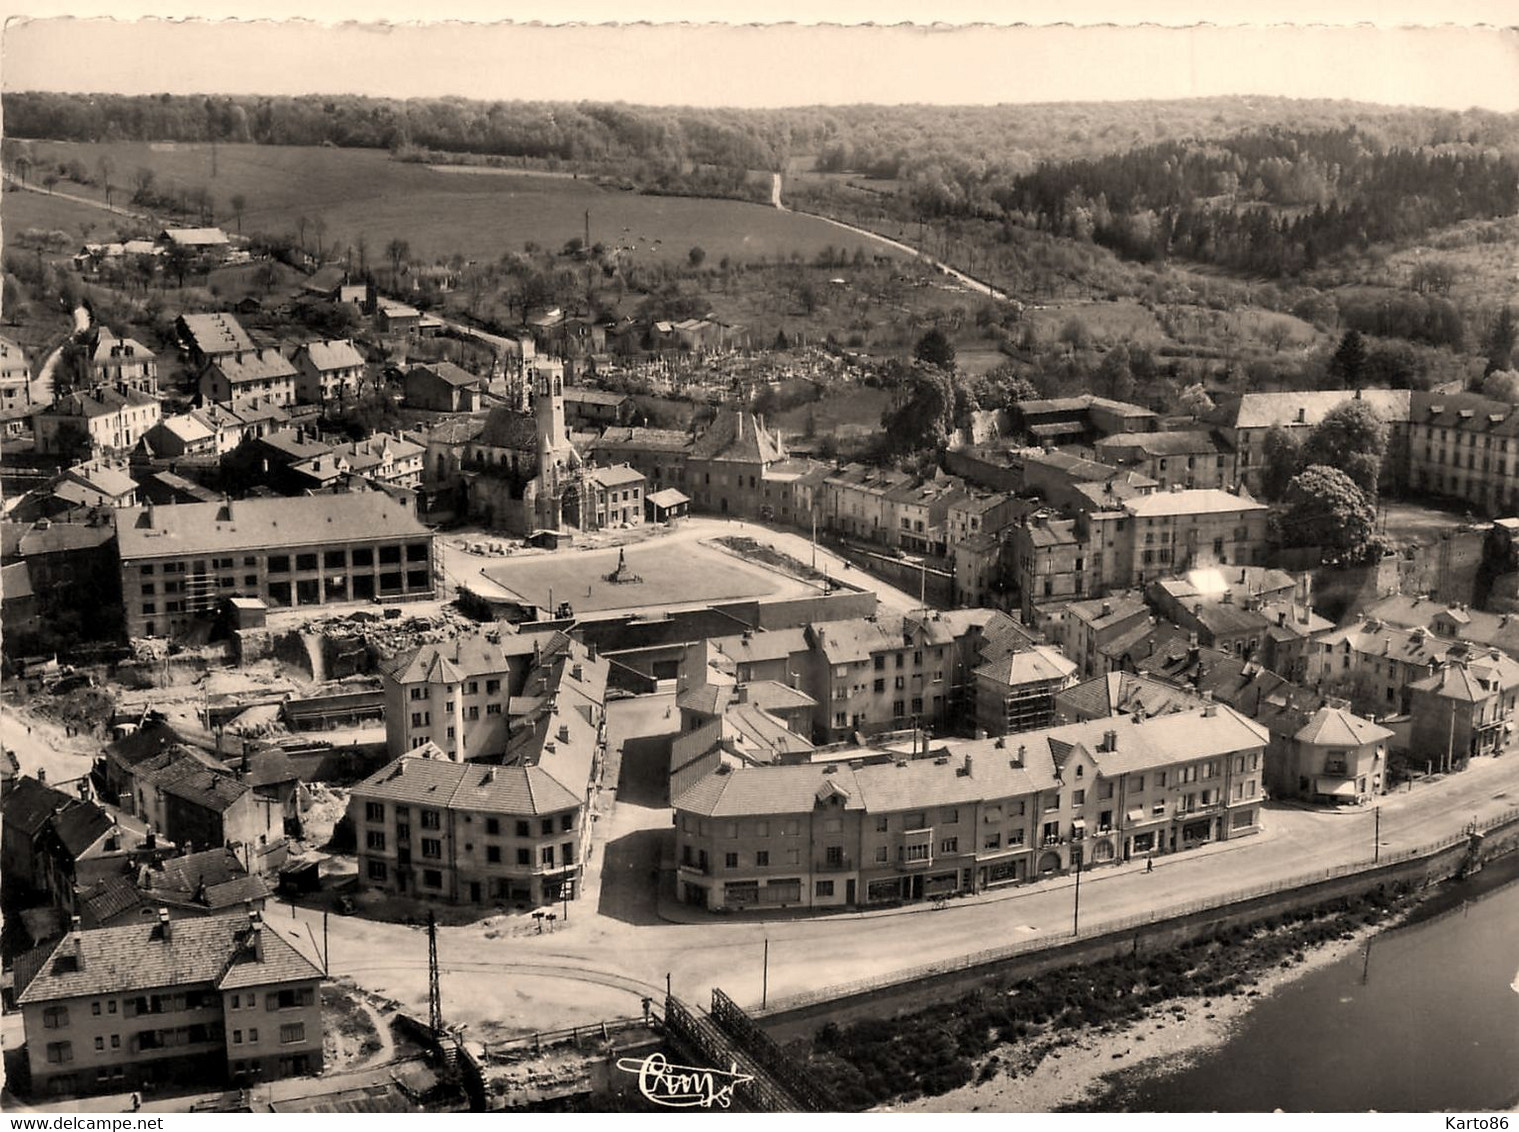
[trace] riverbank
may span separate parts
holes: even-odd
[[[987,1062],[996,1065],[991,1077],[952,1091],[902,1104],[882,1106],[882,1110],[925,1113],[1111,1111],[1101,1103],[1112,1091],[1107,1077],[1117,1072],[1157,1076],[1171,1070],[1222,1044],[1250,1009],[1280,988],[1365,946],[1372,935],[1397,925],[1400,919],[1355,930],[1351,936],[1317,945],[1288,967],[1276,966],[1256,977],[1254,984],[1226,996],[1212,998],[1182,997],[1157,1004],[1136,1021],[1114,1027],[1087,1027],[1057,1043],[1048,1040],[1003,1048],[978,1066],[978,1077],[985,1075]]]
[[[1090,1090],[1105,1075],[1137,1064],[1154,1073],[1167,1061],[1189,1057],[1222,1041],[1250,1006],[1308,970],[1332,962],[1363,943],[1375,931],[1404,921],[1426,896],[1423,886],[1386,886],[1248,922],[1221,923],[1212,931],[1165,950],[1128,952],[1099,962],[1067,966],[1016,979],[992,980],[969,992],[908,1014],[841,1025],[830,1023],[787,1049],[810,1070],[817,1085],[849,1110],[883,1107],[913,1111],[1043,1111],[1084,1106]]]

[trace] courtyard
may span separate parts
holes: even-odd
[[[664,539],[617,549],[574,551],[519,557],[482,568],[484,576],[521,600],[549,611],[560,602],[569,602],[577,614],[668,607],[704,606],[725,601],[816,594],[818,587],[784,576],[694,539]],[[618,567],[620,553],[626,554],[626,573],[636,580],[614,583],[607,579]]]

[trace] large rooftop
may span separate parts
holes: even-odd
[[[125,508],[116,513],[118,546],[123,561],[207,553],[428,537],[431,533],[403,506],[380,491],[359,493]]]

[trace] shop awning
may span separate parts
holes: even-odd
[[[1322,795],[1343,798],[1355,798],[1358,792],[1353,779],[1321,778],[1317,779],[1316,792]]]
[[[1145,810],[1141,807],[1137,807],[1128,811],[1126,815],[1127,821],[1133,823],[1145,820]]]

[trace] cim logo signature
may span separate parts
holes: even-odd
[[[640,1060],[625,1058],[617,1060],[616,1068],[637,1075],[640,1093],[653,1104],[673,1108],[730,1108],[737,1085],[753,1081],[753,1076],[739,1072],[735,1062],[728,1071],[670,1064],[662,1053],[655,1052]]]

